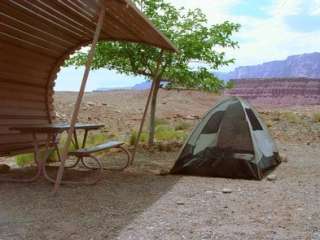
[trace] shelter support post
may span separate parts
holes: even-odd
[[[138,133],[135,144],[134,149],[132,155],[132,159],[130,164],[132,164],[135,158],[136,153],[137,149],[140,139],[143,128],[145,121],[148,110],[150,103],[151,97],[154,90],[155,85],[155,81],[152,81],[151,89],[150,89],[147,100],[144,111],[142,119],[140,124]]]
[[[54,186],[53,192],[56,193],[58,190],[62,180],[64,169],[65,162],[68,156],[68,151],[72,138],[72,136],[74,131],[78,116],[80,107],[85,90],[85,89],[89,74],[91,65],[93,60],[96,48],[97,43],[101,32],[104,20],[106,10],[104,5],[103,3],[99,14],[99,16],[97,26],[94,34],[92,43],[88,56],[83,77],[81,84],[80,90],[75,104],[70,124],[70,128],[68,132],[67,138],[64,146],[61,160],[61,164],[59,168]]]
[[[155,91],[156,83],[153,79],[152,82],[151,88],[149,92],[143,115],[140,125],[137,137],[132,155],[132,159],[130,165],[132,164],[135,158],[136,153],[138,145],[140,141],[141,135],[145,121],[146,117],[149,107],[151,99],[152,96],[154,91]],[[164,51],[162,49],[157,62],[156,73],[158,73],[160,68],[161,60],[163,56]]]

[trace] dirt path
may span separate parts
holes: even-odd
[[[277,176],[277,180],[272,182],[265,180],[259,181],[234,180],[218,178],[185,177],[177,176],[158,176],[151,174],[142,173],[141,164],[145,164],[147,155],[139,155],[139,160],[136,164],[139,168],[134,168],[124,173],[105,173],[104,180],[95,186],[63,187],[58,196],[53,197],[50,191],[51,185],[45,182],[40,182],[32,184],[0,184],[0,240],[23,239],[41,240],[46,239],[119,239],[123,240],[180,239],[288,239],[320,239],[320,148],[319,144],[307,145],[281,145],[280,150],[287,153],[289,161],[280,165],[274,172]],[[154,162],[150,162],[151,166],[166,167],[174,160],[176,153],[157,153]],[[220,193],[223,188],[231,188],[233,193],[227,194]]]

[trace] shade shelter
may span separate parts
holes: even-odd
[[[82,47],[91,43],[91,47],[79,95],[75,106],[68,138],[65,148],[66,150],[70,142],[70,136],[77,119],[79,108],[84,91],[97,40],[116,41],[126,41],[147,44],[169,51],[175,51],[175,48],[165,36],[156,29],[153,25],[135,6],[130,0],[39,0],[35,1],[27,0],[1,0],[0,5],[0,144],[0,156],[16,154],[30,151],[32,147],[32,136],[9,130],[13,126],[19,124],[46,124],[55,122],[55,114],[53,106],[53,92],[54,82],[62,64],[73,53]],[[61,179],[63,170],[61,170],[58,178],[57,185]],[[63,160],[67,154],[65,150]],[[41,137],[45,140],[45,136]]]
[[[266,172],[276,166],[280,163],[278,150],[274,141],[268,131],[266,126],[255,110],[249,103],[242,99],[237,97],[229,97],[220,102],[207,113],[195,128],[189,138],[186,142],[171,172],[177,174],[185,174],[205,176],[256,179],[262,179]]]

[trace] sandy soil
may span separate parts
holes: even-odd
[[[106,130],[111,135],[118,135],[127,136],[131,132],[138,129],[147,96],[147,92],[141,91],[113,91],[115,92],[97,93],[90,93],[86,94],[83,102],[79,119],[82,122],[87,122],[102,123],[106,124]],[[303,143],[320,142],[320,123],[313,120],[313,114],[316,112],[320,113],[320,106],[297,106],[287,107],[265,106],[256,106],[269,127],[273,136],[279,141],[286,143]],[[199,120],[217,101],[224,97],[208,93],[204,93],[193,91],[173,91],[161,90],[159,93],[157,113],[157,118],[167,120],[173,125],[181,121],[188,122],[193,127]],[[74,93],[56,93],[55,103],[59,121],[69,119],[72,111],[76,94]]]
[[[177,156],[177,152],[150,152],[140,149],[134,166],[123,172],[105,172],[102,181],[94,186],[63,186],[57,196],[52,196],[50,184],[44,181],[28,184],[0,183],[0,240],[23,239],[144,239],[148,240],[157,239],[285,239],[320,240],[320,156],[319,125],[312,120],[312,114],[319,107],[304,107],[289,109],[275,109],[265,106],[259,108],[277,140],[281,153],[288,156],[288,161],[283,163],[273,172],[278,178],[274,181],[254,181],[165,175],[161,176],[157,174],[160,169],[168,170]],[[83,108],[87,108],[79,118],[83,121],[107,122],[110,131],[123,134],[136,126],[142,110],[144,93],[114,93],[87,94]],[[202,115],[219,97],[193,92],[182,93],[162,91],[158,116],[168,119],[173,122],[183,119],[195,124],[197,117]],[[68,114],[74,94],[58,94],[56,101],[60,118],[68,118]],[[286,119],[285,111],[295,112],[301,117],[289,123]],[[16,170],[12,174],[26,173],[30,175],[33,169]],[[80,178],[79,174],[70,170],[67,177]],[[229,188],[233,192],[226,194],[222,193],[223,188]]]

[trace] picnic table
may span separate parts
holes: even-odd
[[[57,123],[53,124],[27,125],[19,125],[9,128],[13,131],[18,131],[23,134],[32,134],[35,162],[37,167],[37,171],[34,177],[26,179],[7,179],[8,181],[21,182],[31,182],[36,181],[39,177],[44,176],[47,180],[51,182],[55,182],[55,179],[51,178],[48,174],[46,170],[46,164],[51,152],[52,148],[57,151],[59,156],[58,141],[58,135],[70,129],[70,125],[65,123]],[[76,150],[85,148],[88,134],[88,132],[93,130],[97,130],[105,126],[102,124],[87,124],[79,123],[75,125],[73,136],[73,144]],[[40,150],[42,152],[43,140],[38,137],[40,135],[46,135],[44,157],[40,157]],[[77,131],[84,130],[84,136],[82,142],[80,146]],[[79,157],[75,165],[71,166],[74,167],[82,158]],[[102,168],[100,162],[98,162],[99,167]],[[98,180],[94,180],[95,183]]]

